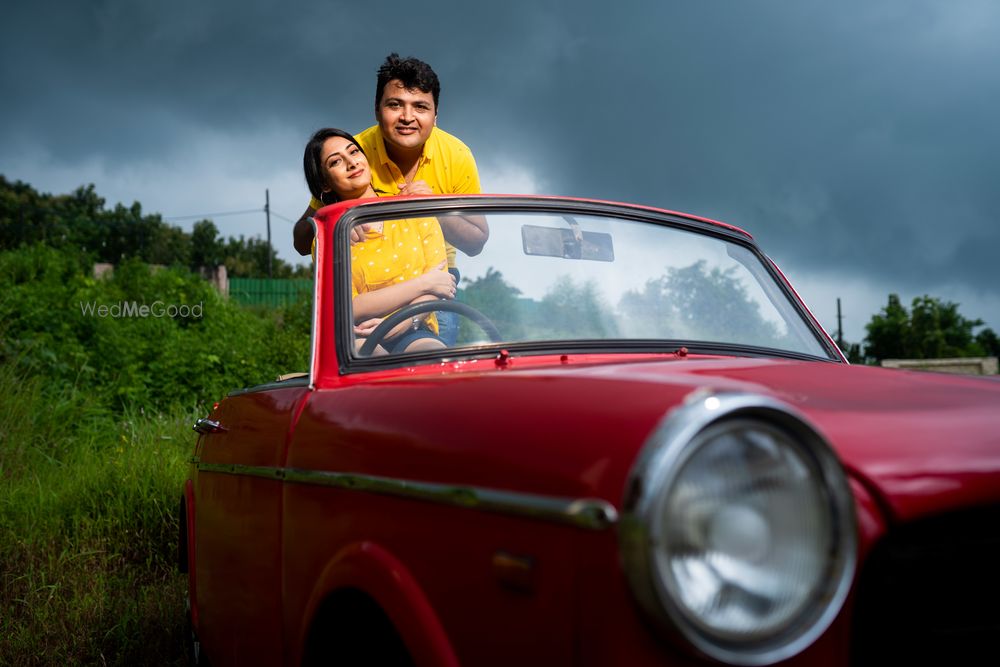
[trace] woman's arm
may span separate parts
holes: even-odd
[[[445,270],[446,264],[442,262],[416,278],[355,296],[352,302],[354,324],[375,317],[383,317],[421,297],[428,295],[434,298],[454,298],[456,289],[454,277]]]
[[[306,256],[310,255],[315,234],[313,226],[309,220],[317,211],[310,205],[295,224],[293,230],[293,244],[295,248],[301,255]]]

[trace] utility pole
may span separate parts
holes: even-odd
[[[837,301],[837,344],[843,351],[844,347],[844,343],[842,327],[842,321],[841,300],[838,296]]]
[[[269,190],[265,189],[265,208],[267,231],[267,256],[268,274],[269,278],[273,278],[272,269],[272,256],[271,231],[270,221],[269,198]],[[839,298],[838,300],[838,311],[839,309]]]

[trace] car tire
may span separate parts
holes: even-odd
[[[335,665],[349,667],[365,666],[396,667],[414,667],[414,663],[402,640],[388,616],[371,598],[359,591],[341,591],[327,599],[317,613],[304,648],[302,667],[313,667]]]

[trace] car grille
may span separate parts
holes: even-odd
[[[1000,665],[1000,507],[944,515],[893,528],[871,553],[862,569],[854,605],[852,665],[926,664],[951,665]]]

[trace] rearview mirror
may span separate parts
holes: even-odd
[[[523,250],[526,255],[534,255],[609,262],[614,261],[613,241],[611,235],[606,233],[582,231],[575,225],[571,228],[552,228],[525,224],[521,227]]]

